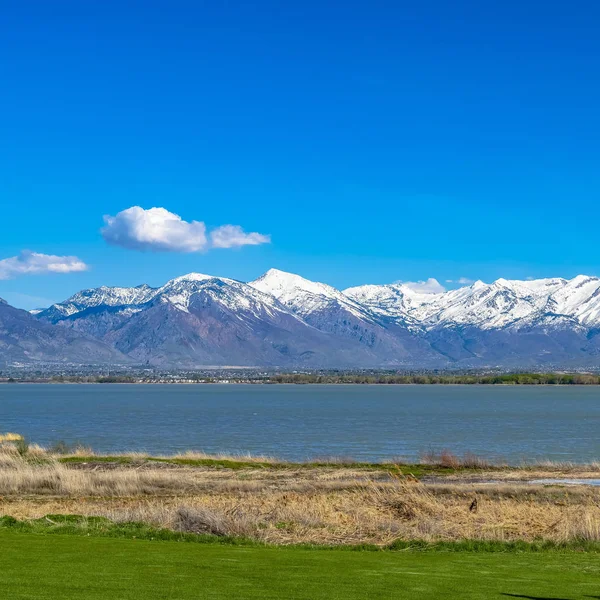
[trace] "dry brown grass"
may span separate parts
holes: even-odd
[[[238,454],[210,454],[199,451],[191,450],[167,455],[151,455],[155,458],[164,459],[205,460],[225,460],[237,462],[281,464],[282,461],[274,457],[265,455],[254,455],[242,453]],[[79,446],[59,455],[63,457],[68,457],[105,458],[106,454],[98,453],[89,447]],[[140,461],[150,458],[149,454],[145,452],[133,451],[127,451],[123,452],[119,452],[117,456]],[[51,450],[40,448],[47,455],[53,455]],[[59,454],[54,454],[55,457]]]
[[[197,451],[187,450],[188,451],[178,453],[174,455],[167,455],[159,456],[158,458],[168,459],[171,458],[178,458],[190,460],[227,460],[236,462],[259,463],[281,464],[282,461],[274,457],[266,455],[236,454],[209,454]]]
[[[186,495],[117,497],[4,497],[0,502],[0,512],[19,518],[38,518],[47,514],[70,513],[106,517],[118,522],[143,521],[157,526],[198,533],[209,532],[219,535],[242,535],[265,541],[284,544],[304,542],[333,544],[364,543],[386,544],[396,539],[453,540],[470,539],[493,540],[527,540],[544,539],[563,541],[577,539],[600,540],[600,508],[597,495],[588,490],[578,494],[548,495],[543,490],[527,495],[489,495],[486,490],[465,488],[450,495],[420,484],[392,482],[384,484],[374,483],[348,490],[328,491],[285,492],[280,490],[243,492],[216,491]],[[476,496],[478,500],[478,512],[471,512],[470,505]]]
[[[433,450],[427,451],[421,455],[421,461],[423,464],[439,466],[444,468],[457,469],[463,468],[472,469],[488,469],[501,467],[506,465],[499,463],[494,463],[470,452],[466,452],[462,457],[455,454],[448,449],[444,449],[439,453]]]
[[[220,535],[242,535],[265,541],[284,544],[301,542],[334,544],[361,543],[387,544],[396,539],[447,540],[475,539],[488,540],[600,540],[600,488],[536,486],[519,483],[515,477],[532,478],[532,470],[510,472],[515,480],[489,484],[470,481],[457,474],[443,480],[422,483],[388,472],[344,466],[280,468],[249,467],[237,470],[171,465],[146,461],[144,455],[135,455],[136,461],[125,465],[96,463],[86,465],[64,464],[39,448],[30,448],[25,459],[13,447],[5,448],[0,453],[0,514],[23,518],[38,518],[48,514],[77,514],[107,517],[115,521],[140,521],[177,530]],[[537,474],[548,475],[556,466],[547,465]],[[187,454],[188,458],[208,457],[202,454]],[[491,478],[499,479],[498,471],[490,471]]]

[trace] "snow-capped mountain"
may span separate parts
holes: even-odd
[[[400,360],[405,361],[417,355],[423,361],[435,360],[434,352],[420,339],[411,335],[408,329],[399,321],[392,324],[383,324],[376,314],[347,295],[329,285],[308,280],[300,276],[275,269],[271,269],[262,276],[248,285],[276,298],[284,306],[311,326],[334,335],[338,338],[351,340],[363,349],[367,349],[378,358],[380,365],[393,364]]]
[[[307,317],[332,305],[343,308],[350,314],[356,317],[370,321],[374,318],[365,308],[351,298],[335,288],[326,284],[310,281],[300,276],[275,269],[271,269],[263,275],[248,284],[254,288],[277,298],[284,306],[288,307],[295,313],[303,317]]]
[[[446,292],[434,294],[420,293],[400,284],[363,286],[346,289],[344,293],[376,314],[389,318],[411,319],[426,329],[442,326],[473,326],[483,329],[499,329],[510,327],[517,329],[538,322],[551,322],[561,317],[570,323],[584,327],[596,327],[600,325],[600,278],[580,275],[571,280],[557,278],[526,281],[499,279],[489,285],[478,281],[469,286]]]
[[[138,294],[135,288],[100,288],[75,295],[64,302],[53,306],[39,314],[39,318],[97,337],[138,361],[164,365],[199,366],[222,364],[249,365],[298,365],[351,366],[361,363],[370,366],[385,364],[386,359],[372,347],[379,345],[377,340],[372,344],[362,344],[350,335],[340,335],[314,325],[295,311],[281,303],[275,295],[261,291],[258,287],[231,279],[192,273],[172,280],[159,288],[145,288],[144,294]],[[406,360],[408,353],[399,340],[392,336],[394,354],[389,359],[395,364]],[[337,301],[358,311],[363,310],[337,290]],[[373,319],[363,311],[365,319]]]
[[[332,350],[330,340],[281,307],[275,299],[241,282],[223,278],[201,277],[192,274],[169,282],[148,302],[122,321],[118,328],[107,328],[102,339],[112,342],[116,348],[142,362],[196,366],[220,364],[247,365],[272,365],[296,363],[328,362],[324,349]],[[75,326],[84,326],[89,319],[84,314],[69,318]],[[99,313],[101,320],[106,315]]]
[[[153,297],[157,290],[144,284],[139,286],[130,288],[101,286],[102,287],[83,290],[75,294],[64,302],[55,304],[48,308],[34,313],[45,320],[55,323],[69,316],[90,308],[101,306],[133,306],[147,302]]]
[[[251,283],[196,273],[180,276],[155,289],[146,285],[129,288],[102,287],[81,292],[35,315],[39,319],[98,339],[138,362],[170,366],[197,366],[223,364],[267,366],[380,367],[518,366],[553,365],[600,365],[600,278],[581,275],[570,280],[557,278],[526,281],[500,279],[488,284],[481,281],[453,290],[428,294],[428,288],[403,284],[365,285],[341,291],[326,284],[311,281],[297,275],[272,269]]]
[[[548,365],[600,365],[599,356],[600,340],[596,335],[600,327],[600,278],[579,276],[571,280],[557,278],[526,281],[501,279],[489,284],[479,281],[461,288],[441,293],[426,294],[401,284],[349,288],[343,292],[383,319],[411,321],[415,335],[422,335],[436,351],[454,363],[471,366],[490,365],[513,367]]]

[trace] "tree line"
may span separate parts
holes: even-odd
[[[269,377],[267,381],[271,383],[308,384],[427,384],[496,385],[596,385],[600,384],[600,375],[589,374],[549,373],[515,373],[511,374],[478,375],[452,374],[429,374],[411,375],[389,374],[280,374]]]

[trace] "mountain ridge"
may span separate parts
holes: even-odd
[[[31,317],[99,340],[135,361],[164,366],[197,366],[209,364],[259,364],[267,366],[430,368],[562,364],[598,365],[600,318],[600,278],[582,275],[569,279],[510,280],[501,278],[489,284],[480,281],[444,292],[401,283],[357,286],[342,290],[273,268],[249,283],[195,272],[171,279],[162,286],[102,287],[83,290]]]
[[[132,362],[130,358],[122,354],[110,345],[95,338],[67,329],[57,327],[39,320],[28,312],[11,306],[3,300],[0,303],[0,364],[29,363],[43,362],[48,363],[109,364],[127,364]]]

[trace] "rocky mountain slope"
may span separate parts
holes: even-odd
[[[69,329],[56,327],[37,319],[26,311],[15,308],[0,299],[0,364],[41,362],[48,363],[106,364],[131,362],[131,360],[104,342]]]

